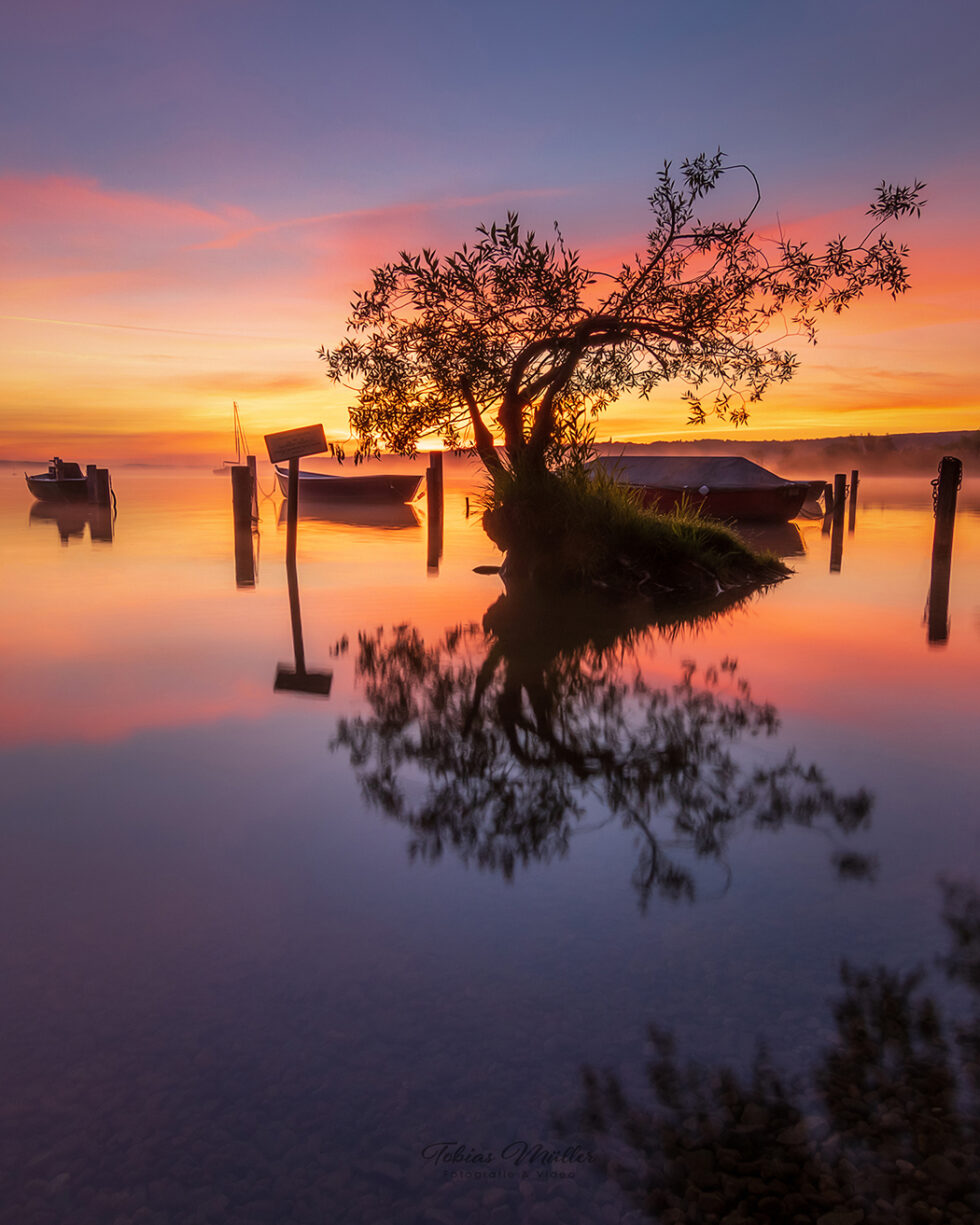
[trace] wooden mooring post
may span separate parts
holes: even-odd
[[[830,572],[840,572],[842,567],[843,540],[847,482],[845,473],[835,474],[833,497],[833,519],[831,537]]]
[[[89,503],[101,506],[109,506],[111,499],[111,485],[109,472],[108,468],[100,468],[95,465],[86,465],[86,482],[87,498]]]
[[[848,503],[848,533],[853,534],[855,530],[857,506],[857,494],[859,482],[859,470],[852,470],[850,476],[850,481]]]
[[[443,452],[434,450],[430,454],[427,475],[427,571],[431,574],[438,574],[439,563],[443,553],[443,529],[444,507],[443,472]]]
[[[255,454],[247,454],[246,460],[251,482],[251,499],[252,517],[255,521],[259,518],[258,501],[257,468],[257,460]]]
[[[833,517],[833,508],[834,504],[833,491],[833,487],[831,483],[827,482],[824,486],[824,515],[821,530],[821,535],[826,535],[830,534]]]
[[[251,473],[248,465],[234,465],[230,467],[234,521],[236,530],[240,527],[247,527],[251,530],[252,512],[252,488]]]
[[[251,588],[255,586],[255,572],[252,530],[253,522],[253,498],[252,475],[249,465],[234,465],[230,468],[232,490],[236,586],[240,588]]]
[[[938,476],[933,480],[935,523],[932,556],[930,588],[928,600],[928,643],[942,644],[948,641],[949,631],[948,613],[952,550],[957,495],[962,479],[962,463],[958,458],[947,456],[940,461]]]

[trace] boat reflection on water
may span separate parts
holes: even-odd
[[[298,516],[300,520],[355,527],[367,527],[390,530],[420,527],[420,521],[413,505],[405,503],[377,503],[339,502],[330,504],[309,502],[299,499]],[[277,520],[278,526],[285,526],[287,514],[286,503],[284,500],[280,506]]]
[[[672,1035],[651,1024],[644,1059],[646,1086],[641,1097],[611,1072],[584,1067],[581,1104],[561,1120],[561,1130],[591,1153],[594,1170],[617,1184],[638,1216],[661,1222],[826,1222],[841,1225],[903,1225],[907,1222],[976,1221],[980,1213],[980,897],[975,882],[941,882],[949,950],[936,960],[950,981],[975,993],[968,1015],[951,1016],[937,996],[926,991],[927,967],[899,971],[880,965],[863,970],[844,962],[827,1042],[802,1083],[783,1075],[762,1052],[747,1075],[682,1060]],[[948,993],[954,1008],[964,997]]]
[[[88,524],[90,538],[93,542],[112,543],[114,531],[115,512],[111,507],[79,502],[38,502],[31,504],[29,515],[30,524],[50,522],[55,524],[62,543],[66,545],[73,539],[83,539]]]
[[[780,721],[772,705],[754,699],[734,660],[723,659],[705,667],[685,662],[675,683],[653,684],[644,680],[641,656],[659,634],[667,639],[746,600],[745,594],[671,616],[654,614],[648,603],[616,608],[594,600],[542,600],[526,594],[505,594],[487,610],[482,625],[452,628],[436,641],[426,641],[412,625],[360,635],[355,666],[370,713],[340,720],[332,749],[347,749],[366,801],[408,828],[410,857],[434,862],[450,849],[465,862],[512,877],[518,867],[566,856],[575,833],[617,820],[639,848],[631,882],[643,910],[653,896],[694,900],[709,862],[727,880],[726,847],[739,829],[819,828],[832,845],[835,867],[843,879],[874,874],[874,861],[842,849],[840,837],[869,824],[872,799],[865,791],[838,795],[815,767],[802,764],[792,749],[779,758],[747,751],[752,741],[776,736]]]
[[[780,558],[803,556],[807,552],[801,530],[795,521],[775,524],[741,522],[735,525],[735,531],[753,549],[769,552]]]

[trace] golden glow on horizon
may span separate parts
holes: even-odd
[[[91,179],[0,177],[0,228],[10,254],[0,279],[5,311],[0,318],[0,459],[40,458],[54,452],[87,456],[96,448],[101,462],[206,460],[226,457],[231,401],[238,399],[250,438],[298,423],[321,421],[333,440],[346,438],[349,391],[327,384],[314,351],[340,337],[348,302],[374,265],[402,247],[427,242],[450,247],[468,235],[484,201],[460,200],[267,221],[239,208],[205,209],[186,202],[105,189]],[[980,240],[969,234],[970,246],[954,246],[926,209],[921,221],[901,230],[912,247],[912,291],[896,302],[871,297],[843,317],[823,320],[818,346],[800,349],[801,367],[791,384],[773,389],[753,411],[748,430],[735,432],[716,423],[691,429],[677,388],[664,387],[650,403],[621,401],[599,422],[599,436],[641,440],[674,437],[799,437],[977,428],[980,373],[974,340]],[[834,215],[785,224],[788,232],[820,235],[855,226],[855,218]]]

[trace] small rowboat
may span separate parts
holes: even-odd
[[[47,473],[25,476],[29,491],[38,501],[55,502],[84,502],[88,500],[88,485],[87,478],[77,463],[64,462],[56,456],[49,465]]]
[[[299,470],[298,475],[298,492],[300,501],[335,503],[352,502],[404,504],[413,500],[422,484],[423,475],[388,475],[376,474],[361,476],[342,476]],[[284,496],[288,495],[289,468],[277,465],[275,469],[280,489]]]
[[[741,456],[621,456],[600,458],[596,461],[617,480],[639,491],[644,503],[665,514],[683,503],[705,515],[724,521],[741,520],[768,522],[787,522],[798,515],[808,494],[810,483],[786,480]]]

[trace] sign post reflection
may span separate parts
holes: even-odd
[[[277,666],[274,691],[302,692],[320,696],[329,696],[332,682],[332,672],[307,671],[303,641],[296,557],[296,547],[298,512],[299,460],[303,456],[321,453],[328,450],[322,424],[265,435],[270,462],[275,463],[288,460],[286,565],[295,666],[291,669],[281,664]]]

